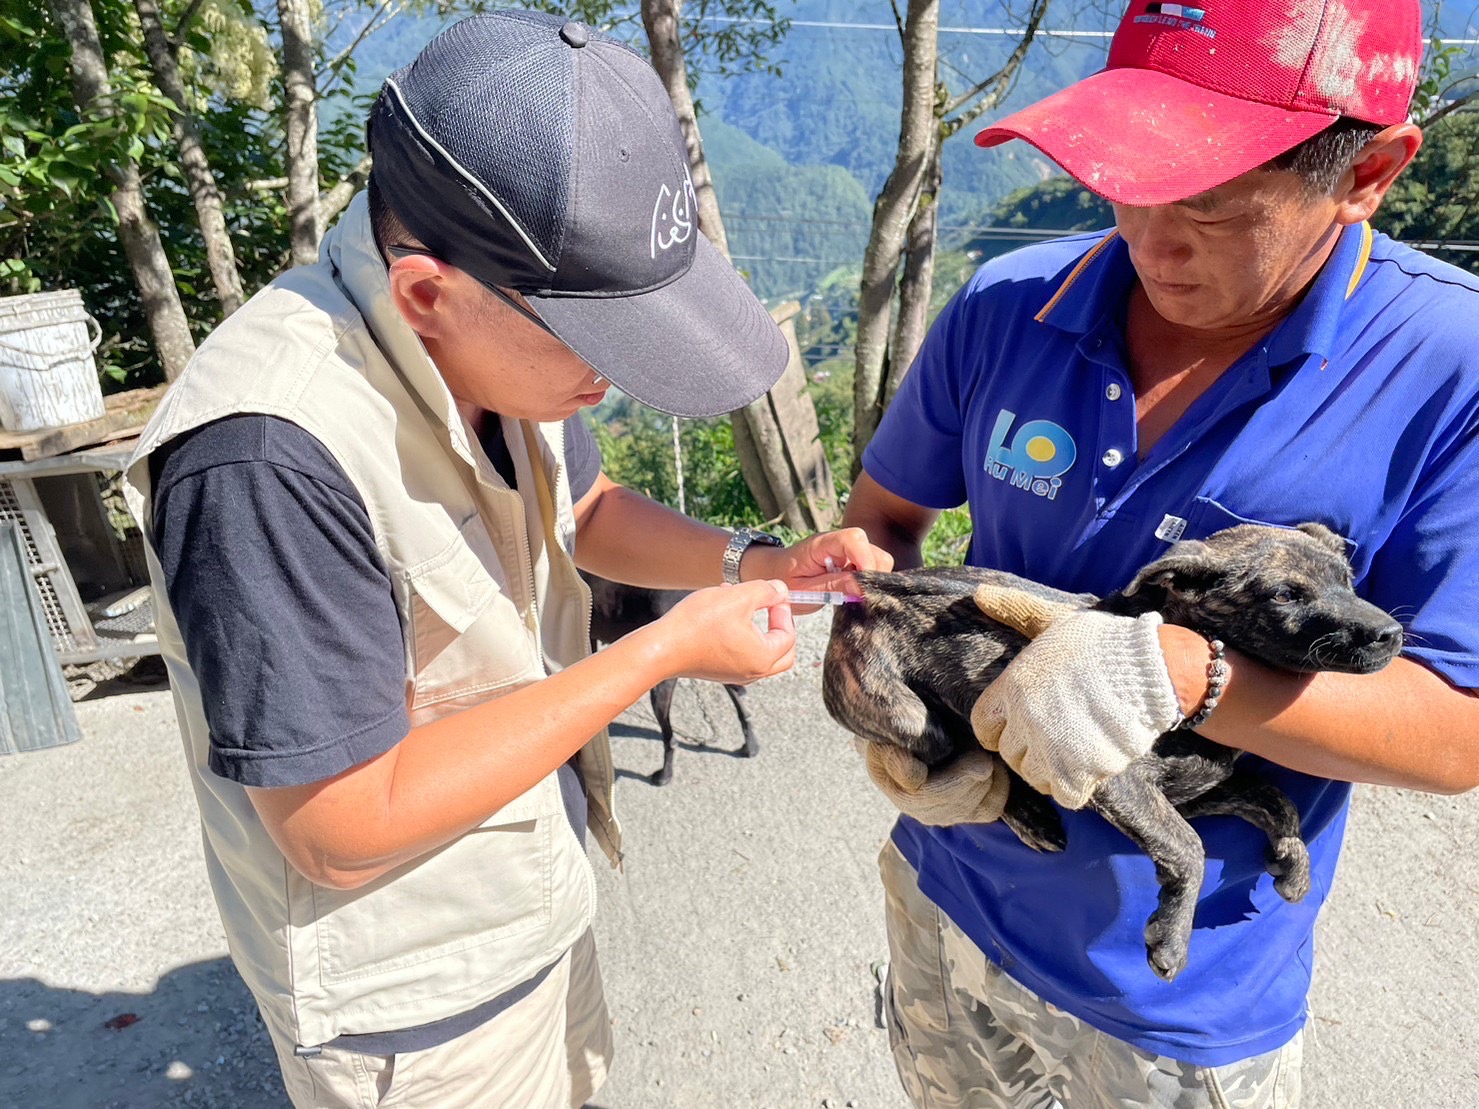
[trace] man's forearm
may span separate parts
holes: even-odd
[[[1220,743],[1245,750],[1293,769],[1322,777],[1446,793],[1460,793],[1479,786],[1479,698],[1454,687],[1425,666],[1401,657],[1376,675],[1329,674],[1299,675],[1273,669],[1237,652],[1228,651],[1230,676],[1220,705],[1199,732]],[[1193,710],[1206,689],[1206,640],[1183,628],[1163,627],[1161,637],[1172,679],[1184,708]]]
[[[891,554],[896,570],[913,569],[923,566],[922,542],[939,515],[938,511],[912,504],[890,493],[864,472],[858,478],[849,497],[842,526],[862,528],[872,543]]]
[[[544,778],[666,674],[660,639],[639,632],[595,656],[525,688],[415,728],[392,750],[331,781],[310,786],[251,791],[253,802],[279,847],[294,867],[320,885],[353,889],[469,831]]]
[[[326,781],[300,786],[249,790],[252,802],[282,853],[296,869],[318,884],[347,888],[363,884],[438,847],[477,826],[556,769],[659,680],[680,675],[743,684],[784,671],[794,663],[795,632],[782,593],[770,582],[754,582],[730,589],[706,591],[682,602],[660,620],[641,628],[601,652],[520,689],[415,728],[391,750]],[[755,615],[769,611],[768,628],[756,627]]]
[[[582,568],[605,578],[650,588],[693,589],[719,584],[722,578],[722,557],[731,532],[696,521],[670,508],[604,479],[579,520],[576,550],[576,563]]]

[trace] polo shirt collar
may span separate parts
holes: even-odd
[[[1341,316],[1346,303],[1355,293],[1369,265],[1374,236],[1371,226],[1365,222],[1344,229],[1331,255],[1304,297],[1291,314],[1283,320],[1269,337],[1266,344],[1268,363],[1272,366],[1284,365],[1311,355],[1319,357],[1327,365],[1335,349]]]
[[[1071,333],[1086,334],[1097,326],[1108,312],[1117,309],[1137,278],[1126,245],[1117,230],[1110,230],[1079,259],[1035,317],[1037,321]]]
[[[1355,293],[1369,265],[1374,237],[1369,223],[1346,227],[1330,256],[1305,297],[1269,337],[1266,346],[1269,366],[1282,365],[1308,355],[1316,355],[1327,363],[1334,348],[1343,306]],[[1072,333],[1087,334],[1121,306],[1136,278],[1127,247],[1117,231],[1107,232],[1071,269],[1036,316],[1038,321]]]

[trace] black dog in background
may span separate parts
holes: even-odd
[[[593,651],[602,643],[609,644],[662,616],[688,594],[682,590],[656,590],[616,583],[581,571],[581,575],[592,591],[592,613],[591,634]],[[675,751],[675,738],[670,719],[671,707],[678,680],[673,678],[661,682],[650,691],[651,706],[660,730],[664,747],[663,765],[649,779],[653,785],[664,785],[671,781]],[[737,712],[744,741],[740,754],[747,758],[756,756],[758,747],[744,701],[745,687],[725,683],[725,688]]]
[[[833,718],[857,736],[903,747],[928,766],[939,766],[977,744],[970,717],[980,693],[1028,641],[1026,637],[984,615],[973,598],[979,587],[1024,590],[1051,604],[1095,608],[1131,617],[1158,610],[1167,621],[1199,630],[1273,666],[1297,672],[1371,673],[1384,667],[1402,647],[1403,630],[1388,614],[1356,596],[1342,538],[1315,522],[1292,529],[1246,524],[1174,546],[1123,589],[1104,598],[1063,593],[1013,575],[969,567],[855,575],[866,602],[837,609],[823,672],[824,701]],[[1147,955],[1153,971],[1168,982],[1183,968],[1206,860],[1201,841],[1187,819],[1219,813],[1241,817],[1266,832],[1271,845],[1267,864],[1279,895],[1296,902],[1308,891],[1309,864],[1298,813],[1285,793],[1234,763],[1238,753],[1187,730],[1163,734],[1149,752],[1097,788],[1088,803],[1151,856],[1161,887],[1159,904],[1146,926]],[[1003,820],[1026,845],[1040,851],[1061,851],[1066,843],[1061,818],[1048,800],[1014,774]]]

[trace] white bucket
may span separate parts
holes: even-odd
[[[15,432],[52,428],[99,418],[106,414],[93,353],[101,340],[101,328],[86,310],[77,289],[0,298],[0,427]]]

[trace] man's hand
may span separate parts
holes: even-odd
[[[992,822],[999,818],[1007,799],[1010,781],[998,759],[984,750],[969,751],[947,766],[931,770],[903,749],[890,744],[858,739],[871,780],[902,813],[924,824],[937,825]]]
[[[1028,633],[1039,633],[980,696],[970,717],[976,737],[985,749],[997,752],[1034,788],[1072,809],[1082,808],[1100,782],[1115,775],[1148,750],[1158,736],[1181,723],[1181,709],[1158,638],[1159,614],[1133,618],[1052,605],[1015,590],[979,589],[974,599],[985,614]]]
[[[787,671],[794,665],[796,635],[785,584],[774,579],[700,589],[688,595],[657,621],[632,634],[655,641],[662,656],[662,676],[687,677],[733,684],[746,684]],[[759,613],[766,613],[766,630],[762,630],[754,621]]]
[[[745,551],[740,564],[741,578],[746,581],[761,577],[783,580],[790,589],[820,591],[835,590],[850,592],[856,587],[848,575],[852,571],[887,571],[893,569],[893,557],[886,551],[870,543],[865,532],[858,528],[847,528],[834,531],[819,533],[786,548],[752,546]],[[797,606],[796,613],[802,614],[814,611],[816,606]]]

